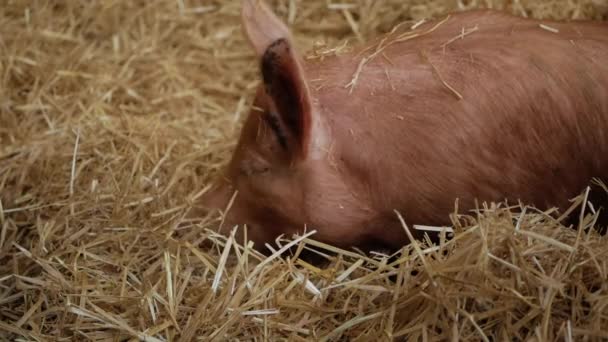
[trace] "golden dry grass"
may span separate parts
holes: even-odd
[[[240,1],[101,1],[5,0],[0,7],[0,339],[25,341],[120,340],[168,341],[253,339],[258,340],[387,340],[394,337],[412,340],[608,340],[608,250],[605,237],[559,226],[553,219],[528,207],[524,216],[519,208],[491,208],[457,229],[454,238],[437,249],[415,244],[403,248],[402,255],[390,260],[381,255],[364,256],[350,251],[341,251],[301,237],[282,242],[327,255],[327,264],[320,269],[291,254],[265,258],[209,231],[213,218],[200,225],[183,219],[218,168],[227,161],[257,81],[257,65],[241,34],[239,22]],[[608,11],[606,0],[470,1],[350,1],[344,6],[319,0],[271,2],[279,14],[293,26],[299,47],[306,51],[322,40],[330,47],[347,38],[365,41],[403,21],[442,14],[450,10],[492,5],[522,15],[556,19],[577,18],[606,19]]]

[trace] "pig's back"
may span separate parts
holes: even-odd
[[[412,40],[401,34],[402,41],[389,44],[390,39],[383,41],[384,48],[360,67],[360,60],[379,50],[372,48],[357,56],[345,56],[310,65],[309,72],[319,85],[315,93],[324,108],[332,114],[328,119],[333,130],[337,153],[341,153],[344,172],[353,174],[353,186],[363,196],[371,196],[378,207],[408,209],[412,224],[445,224],[447,213],[453,210],[455,198],[460,198],[461,209],[473,206],[473,199],[523,201],[541,206],[566,205],[566,201],[583,190],[591,177],[605,176],[608,165],[608,27],[606,23],[578,23],[566,24],[517,19],[497,12],[478,11],[464,14],[455,14],[441,24],[437,21],[423,25],[417,32],[428,32]],[[357,80],[353,88],[345,87],[355,76]]]

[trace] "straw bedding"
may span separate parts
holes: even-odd
[[[572,215],[586,216],[579,230],[562,227],[552,216],[530,208],[489,206],[456,225],[454,237],[437,248],[420,242],[406,247],[395,257],[338,250],[305,237],[286,237],[281,245],[297,247],[294,253],[264,257],[212,232],[215,216],[194,223],[184,219],[217,170],[227,161],[257,82],[257,64],[241,33],[239,23],[240,1],[50,1],[5,0],[0,8],[0,339],[25,341],[110,340],[182,341],[197,340],[419,340],[608,340],[608,248],[604,237],[582,229],[593,224],[593,211],[584,200],[584,193],[574,202]],[[396,0],[335,2],[313,0],[270,2],[281,17],[291,23],[300,49],[331,47],[345,39],[365,41],[405,20],[413,21],[455,10],[489,5],[522,15],[554,19],[583,18],[606,20],[608,7],[604,0],[538,1],[405,1]],[[312,264],[298,257],[300,251],[318,252],[326,263]]]

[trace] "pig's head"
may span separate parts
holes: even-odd
[[[317,101],[308,83],[304,65],[294,48],[288,29],[261,1],[247,0],[243,2],[242,19],[245,34],[256,53],[261,71],[262,81],[231,160],[211,190],[202,201],[207,209],[220,209],[225,216],[220,232],[229,233],[238,224],[237,236],[242,243],[244,224],[247,228],[247,239],[255,242],[256,248],[263,247],[265,243],[271,242],[280,234],[290,235],[314,229],[319,233],[312,238],[350,245],[361,239],[361,231],[353,231],[353,227],[360,227],[370,216],[365,199],[354,193],[340,165],[332,157],[340,153],[333,150],[331,126],[326,121],[328,115]]]

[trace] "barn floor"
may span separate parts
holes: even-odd
[[[141,340],[149,341],[278,340],[457,340],[608,340],[608,250],[605,237],[559,226],[548,214],[531,209],[490,207],[457,230],[454,238],[437,249],[413,243],[394,258],[341,250],[300,237],[282,242],[321,253],[328,263],[319,268],[294,255],[277,255],[265,258],[207,230],[215,225],[213,216],[201,224],[184,219],[217,170],[227,161],[257,83],[257,64],[241,34],[239,22],[240,1],[166,0],[146,1],[6,0],[0,8],[0,339],[8,341]],[[605,0],[459,1],[352,0],[341,6],[322,0],[292,1],[271,1],[278,14],[289,21],[301,50],[324,43],[331,47],[346,38],[365,41],[407,19],[413,22],[453,10],[492,5],[522,15],[556,19],[583,18],[607,20],[608,4]],[[573,205],[573,215],[588,213],[580,198]]]

